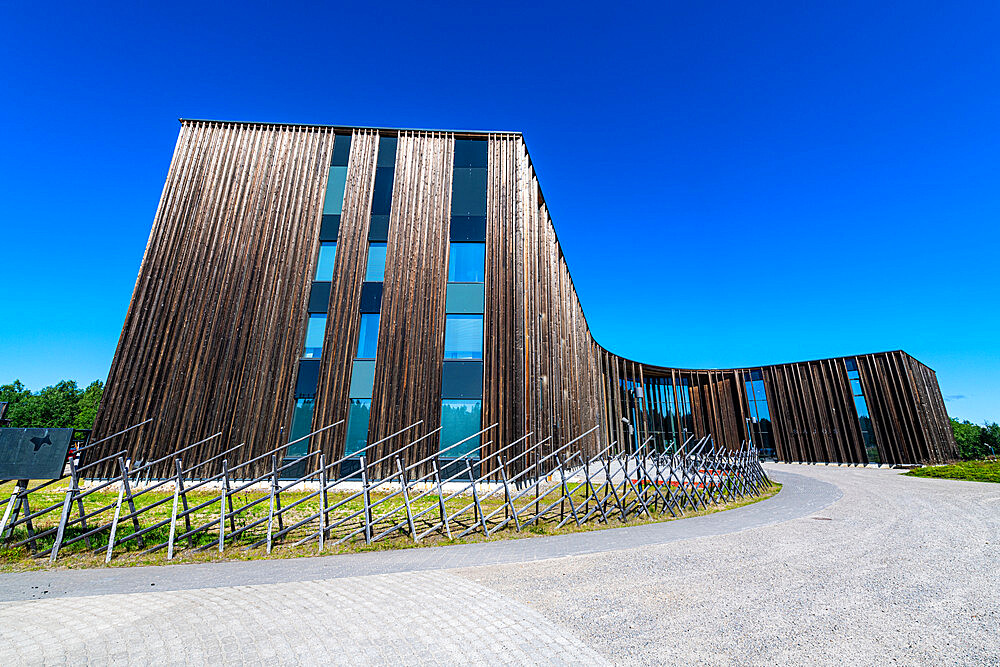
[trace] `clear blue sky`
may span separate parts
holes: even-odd
[[[936,370],[953,417],[1000,420],[1000,57],[1000,5],[994,2],[772,2],[609,4],[442,5],[138,3],[7,3],[0,9],[4,140],[0,169],[0,267],[0,384],[19,378],[34,390],[68,377],[84,383],[107,375],[182,117],[416,127],[523,130],[593,332],[603,345],[640,361],[690,367],[731,367],[903,348]]]

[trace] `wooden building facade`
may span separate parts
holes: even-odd
[[[744,369],[690,370],[649,366],[613,355],[593,340],[520,133],[469,133],[184,120],[98,414],[95,437],[102,437],[153,416],[152,424],[107,444],[109,452],[126,445],[137,460],[151,460],[218,432],[223,434],[185,455],[195,461],[242,442],[244,459],[344,419],[344,423],[289,446],[289,458],[320,450],[331,461],[419,422],[418,426],[379,445],[381,453],[441,428],[407,451],[408,460],[420,459],[485,427],[484,433],[461,447],[479,447],[482,458],[527,434],[554,448],[598,425],[583,441],[584,452],[595,452],[610,442],[652,441],[667,451],[692,436],[710,435],[732,449],[748,439],[783,461],[912,463],[954,459],[956,447],[934,372],[901,351]]]

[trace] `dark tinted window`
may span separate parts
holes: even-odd
[[[483,362],[447,362],[443,364],[442,389],[442,398],[482,398]]]
[[[351,142],[351,135],[336,135],[334,144],[334,148],[331,162],[331,166],[347,166],[350,152]]]
[[[480,216],[452,216],[450,226],[450,239],[453,241],[468,241],[481,242],[485,241],[486,223],[486,215]]]
[[[384,136],[379,138],[379,144],[377,160],[377,167],[394,167],[396,154],[397,142],[397,137],[390,137]]]
[[[320,234],[320,241],[336,241],[339,234],[340,214],[328,214],[322,216],[322,220]]]
[[[383,242],[387,241],[388,236],[389,214],[381,215],[376,215],[372,214],[370,222],[368,240],[371,241],[378,241]]]
[[[299,371],[296,383],[296,398],[315,398],[320,362],[317,358],[316,359],[303,360],[299,362]]]
[[[487,140],[455,140],[455,148],[454,167],[487,167],[488,154],[487,149],[488,144]]]
[[[486,168],[455,168],[453,175],[453,186],[451,215],[470,216],[486,216]]]
[[[391,167],[378,167],[376,170],[371,213],[374,215],[389,215],[391,208],[391,204],[394,176],[394,169]]]
[[[381,303],[383,287],[383,283],[378,282],[376,283],[363,283],[361,292],[360,305],[359,309],[361,313],[379,313],[381,308]]]
[[[308,308],[309,313],[326,313],[328,309],[330,299],[331,283],[327,282],[312,282]]]

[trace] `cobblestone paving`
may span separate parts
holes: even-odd
[[[606,664],[606,660],[578,639],[531,608],[454,575],[439,571],[277,584],[63,598],[0,604],[0,665],[110,664],[163,665],[269,664],[525,664],[580,665]]]

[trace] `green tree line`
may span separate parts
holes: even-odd
[[[9,402],[6,418],[12,427],[35,427],[92,429],[105,385],[99,381],[94,381],[84,389],[80,389],[75,381],[65,380],[36,392],[26,389],[19,379],[10,384],[0,385],[0,402]]]
[[[951,422],[957,443],[960,457],[964,460],[972,460],[981,459],[991,456],[1000,455],[1000,423],[986,423],[981,426],[966,420],[960,421],[952,417]]]

